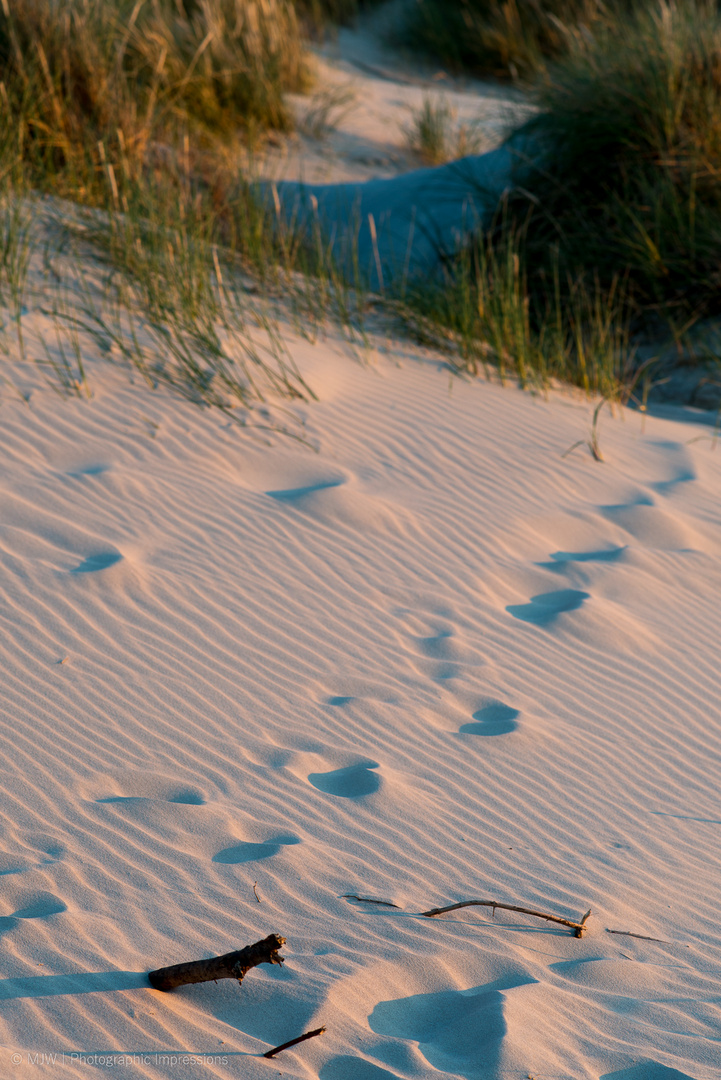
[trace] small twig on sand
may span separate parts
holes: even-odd
[[[257,880],[253,885],[253,889],[255,896],[256,900],[260,905],[261,901],[257,891]]]
[[[325,1032],[326,1028],[324,1026],[308,1032],[300,1036],[282,1044],[264,1053],[265,1058],[272,1058],[277,1054],[282,1051],[313,1037],[318,1036]]]
[[[515,911],[566,926],[574,930],[574,936],[581,938],[587,929],[585,925],[591,913],[590,908],[578,923],[562,917],[519,906],[507,904],[489,900],[468,900],[442,907],[431,909],[420,914],[429,918],[448,912],[472,906],[492,907],[494,916],[496,909]]]
[[[147,975],[152,986],[157,990],[168,991],[183,985],[234,977],[240,983],[249,969],[263,963],[282,966],[283,958],[279,952],[286,939],[278,935],[273,934],[258,942],[239,950],[217,957],[180,964],[152,971]]]
[[[659,939],[626,931],[622,931],[606,928],[606,932],[617,935],[630,937],[643,940],[667,944],[670,945],[674,943],[666,941],[663,939]]]
[[[343,898],[353,899],[362,903],[366,903],[393,908],[399,910],[399,907],[393,903],[375,899],[362,897],[355,894],[343,894]]]

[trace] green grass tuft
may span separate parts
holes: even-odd
[[[404,129],[407,146],[416,153],[425,164],[433,166],[479,152],[483,140],[477,125],[467,122],[459,122],[455,111],[443,97],[435,99],[426,95],[420,107],[413,111],[411,119]]]

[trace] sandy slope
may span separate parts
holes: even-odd
[[[721,1077],[719,702],[721,454],[699,424],[630,416],[601,421],[605,465],[565,448],[589,432],[589,404],[558,394],[548,402],[511,388],[453,380],[437,358],[393,343],[360,364],[332,337],[320,344],[288,340],[321,401],[302,408],[317,454],[280,438],[268,447],[193,406],[130,384],[124,372],[88,357],[94,400],[68,402],[38,384],[27,403],[4,391],[1,410],[0,541],[2,719],[0,1069],[2,1075],[183,1077],[293,1077],[326,1080],[662,1080]],[[287,936],[285,968],[253,970],[241,989],[228,981],[161,994],[144,985],[148,968],[237,948],[270,932]],[[414,915],[428,906],[470,897],[491,897],[577,916],[594,909],[585,939],[523,916],[467,910],[432,921]],[[268,1063],[261,1052],[320,1023],[328,1033]],[[346,892],[393,901],[402,911],[356,904]],[[664,939],[665,944],[610,935],[607,927]],[[71,1057],[80,1053],[114,1056],[90,1065]],[[6,369],[30,388],[37,374]]]

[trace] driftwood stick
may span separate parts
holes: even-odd
[[[182,985],[234,977],[240,984],[248,970],[262,963],[282,965],[283,958],[278,954],[286,939],[278,935],[272,934],[262,940],[239,950],[216,957],[176,965],[151,971],[148,976],[151,985],[157,990],[168,991]]]
[[[663,939],[659,939],[642,935],[627,931],[623,931],[606,928],[606,932],[617,935],[630,937],[643,940],[667,944],[669,945],[674,944]]]
[[[431,918],[444,913],[471,906],[492,907],[494,916],[496,909],[515,911],[566,926],[574,930],[574,936],[581,938],[586,930],[586,923],[591,913],[590,908],[579,922],[572,921],[558,916],[519,906],[488,900],[468,900],[441,907],[434,908],[419,914]]]
[[[272,1058],[278,1053],[313,1037],[318,1036],[325,1032],[326,1028],[324,1026],[308,1032],[300,1036],[282,1044],[264,1053],[265,1058]]]
[[[350,898],[362,903],[367,903],[401,910],[398,906],[390,902],[369,898],[359,896],[355,894],[343,894],[343,898]]]

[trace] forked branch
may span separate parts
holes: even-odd
[[[490,900],[468,900],[445,906],[431,909],[420,914],[426,917],[431,918],[444,913],[472,906],[491,907],[495,915],[495,909],[514,911],[536,917],[568,927],[574,930],[574,937],[582,938],[586,930],[586,923],[591,913],[590,908],[578,923],[562,917],[532,909]]]

